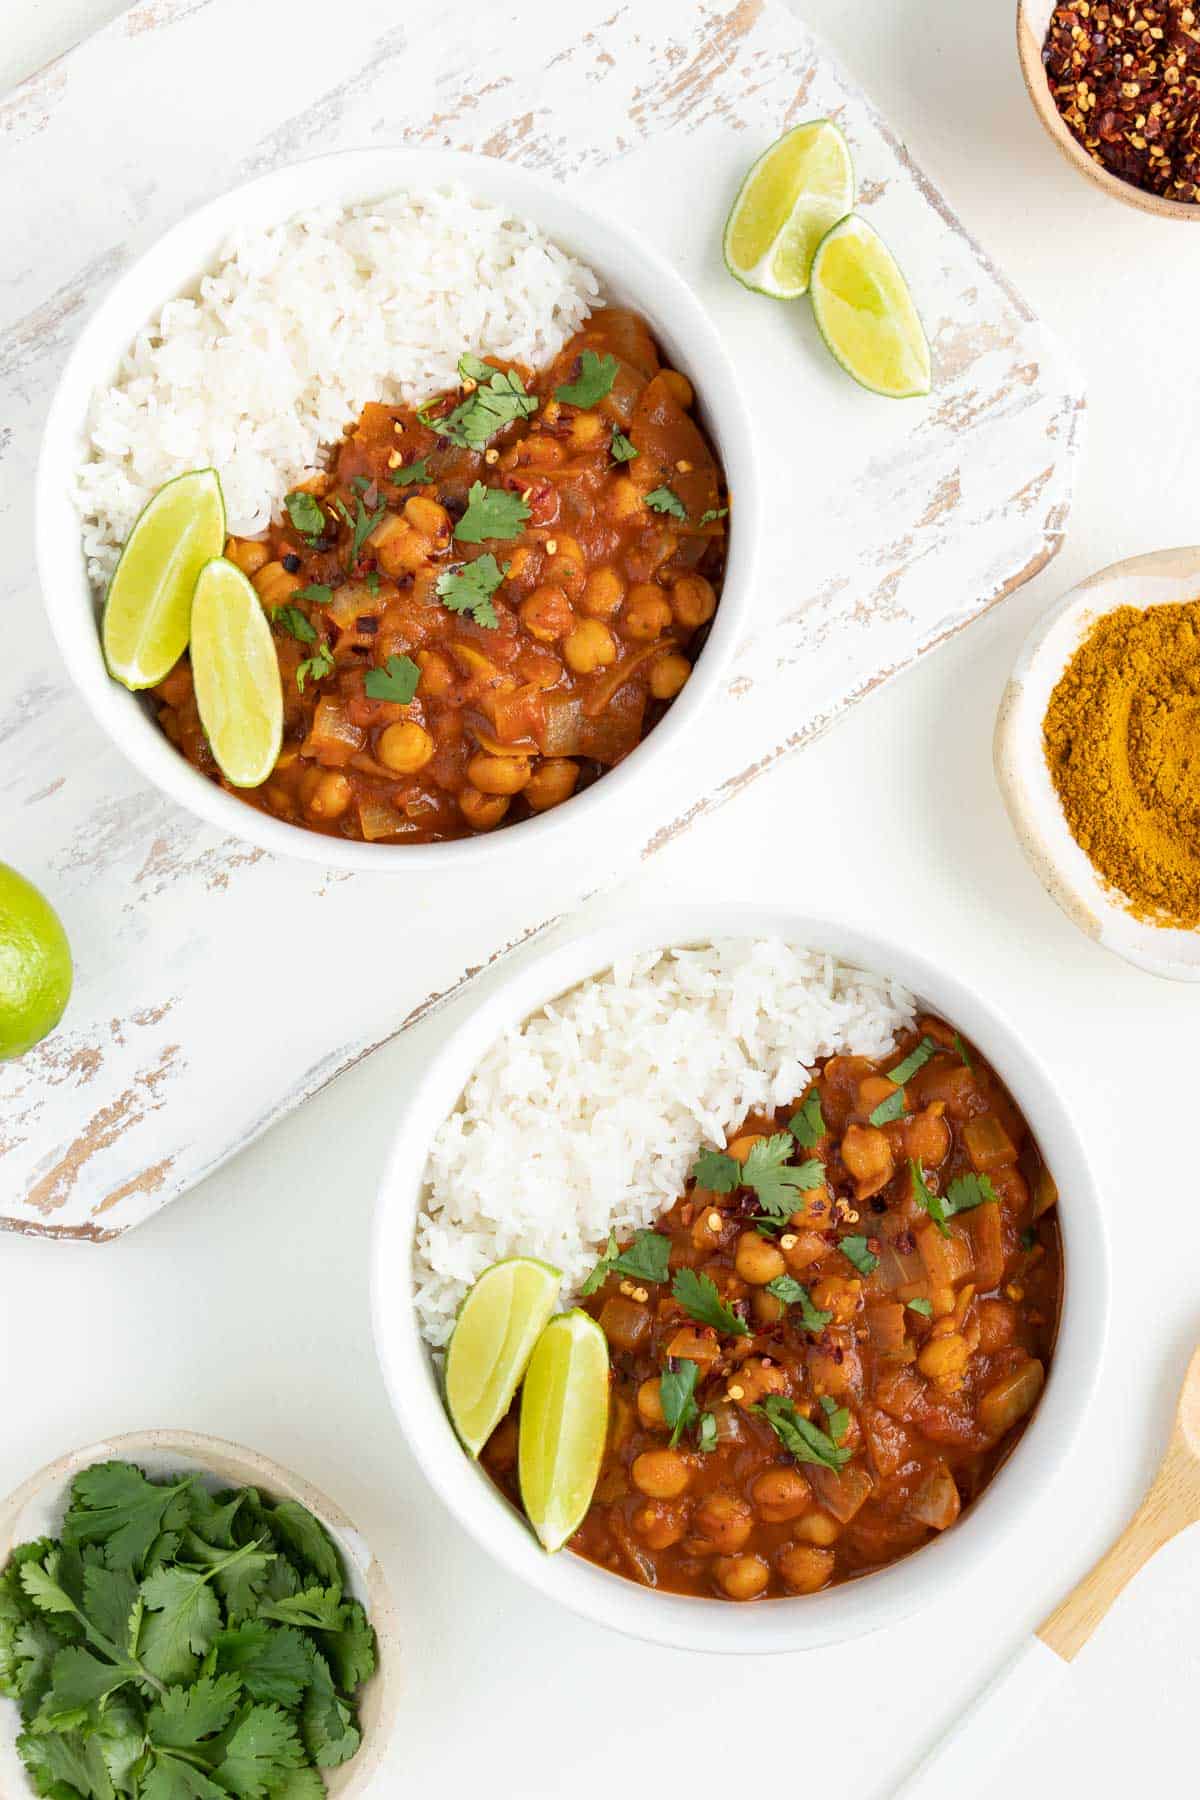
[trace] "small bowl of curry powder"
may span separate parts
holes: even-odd
[[[1088,934],[1140,967],[1177,979],[1200,980],[1200,547],[1135,558],[1103,571],[1071,592],[1032,633],[1001,703],[995,746],[997,777],[1020,843],[1053,897]]]

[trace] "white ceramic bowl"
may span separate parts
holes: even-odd
[[[732,905],[643,917],[584,936],[532,961],[467,1019],[409,1096],[382,1184],[373,1247],[373,1311],[377,1348],[397,1417],[423,1470],[452,1513],[499,1562],[532,1586],[588,1618],[639,1638],[688,1649],[746,1654],[804,1650],[851,1638],[897,1621],[965,1579],[1022,1526],[1040,1530],[1046,1491],[1064,1460],[1091,1398],[1101,1360],[1110,1301],[1103,1215],[1084,1149],[1046,1074],[1017,1031],[984,999],[951,975],[882,938],[777,909]],[[1028,1429],[981,1499],[946,1536],[881,1572],[814,1596],[747,1605],[653,1592],[569,1553],[543,1554],[525,1523],[462,1449],[447,1418],[431,1358],[418,1333],[411,1297],[414,1231],[430,1139],[488,1046],[542,1005],[631,952],[728,936],[774,935],[898,977],[927,1005],[959,1026],[993,1063],[1028,1120],[1060,1187],[1066,1270],[1064,1305],[1057,1345],[1043,1399]]]
[[[1160,927],[1136,917],[1104,881],[1071,833],[1045,759],[1042,726],[1052,691],[1073,655],[1099,618],[1118,607],[1184,603],[1200,599],[1200,546],[1140,555],[1103,569],[1072,589],[1041,620],[1025,641],[1001,702],[994,739],[994,762],[998,782],[1020,845],[1047,890],[1077,926],[1104,947],[1144,970],[1170,979],[1200,981],[1200,931]]]
[[[631,784],[659,783],[667,806],[673,767],[687,732],[715,691],[746,624],[759,531],[759,489],[749,417],[721,337],[690,287],[666,259],[626,228],[579,205],[562,189],[508,163],[458,152],[383,147],[339,152],[277,170],[212,202],[175,226],[116,283],[85,327],[67,363],[48,416],[37,477],[37,554],[45,607],[68,670],[97,721],[146,778],[173,799],[221,830],[276,853],[344,869],[414,873],[529,853],[546,855],[571,832],[600,863],[605,859],[603,827],[619,832]],[[112,681],[105,667],[97,628],[98,607],[87,576],[71,486],[82,452],[88,410],[94,389],[111,381],[133,336],[168,298],[188,288],[213,263],[233,228],[276,223],[304,208],[365,201],[398,189],[426,190],[452,182],[527,217],[596,272],[608,297],[644,315],[673,363],[695,378],[699,415],[720,456],[734,499],[725,585],[708,640],[687,686],[643,745],[604,778],[559,808],[499,832],[442,844],[388,846],[323,835],[272,817],[227,793],[192,767],[155,725],[150,702]]]
[[[73,1477],[99,1461],[122,1460],[135,1463],[151,1476],[194,1473],[208,1477],[211,1490],[254,1485],[270,1498],[298,1500],[323,1523],[342,1553],[350,1593],[364,1605],[377,1634],[377,1672],[360,1692],[357,1702],[363,1741],[355,1757],[339,1768],[324,1771],[328,1793],[337,1800],[350,1800],[366,1791],[383,1758],[394,1723],[400,1680],[397,1622],[383,1570],[364,1538],[336,1504],[295,1474],[252,1450],[206,1435],[174,1430],[149,1430],[120,1435],[77,1449],[41,1469],[0,1503],[0,1569],[16,1545],[59,1532]],[[10,1800],[33,1792],[13,1745],[20,1726],[16,1705],[0,1696],[0,1792]]]

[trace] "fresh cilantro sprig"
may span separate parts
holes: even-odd
[[[518,494],[499,488],[489,488],[477,480],[469,489],[467,509],[454,529],[454,536],[464,543],[479,543],[487,539],[507,539],[518,536],[531,511]]]
[[[328,523],[322,507],[313,495],[302,490],[294,490],[285,495],[284,506],[292,526],[310,545],[324,535]]]
[[[949,1236],[949,1220],[955,1216],[997,1199],[993,1185],[987,1175],[968,1174],[951,1179],[945,1194],[937,1194],[929,1188],[920,1165],[913,1159],[908,1159],[913,1188],[913,1198],[928,1214],[942,1236]]]
[[[924,1317],[928,1318],[932,1316],[932,1303],[929,1299],[918,1297],[906,1302],[907,1309],[915,1312]]]
[[[335,662],[330,645],[326,641],[322,641],[313,655],[300,663],[296,671],[296,682],[298,690],[303,694],[306,680],[319,681],[332,673],[335,667]]]
[[[839,1239],[838,1247],[857,1270],[864,1276],[868,1276],[878,1267],[879,1257],[869,1249],[867,1237],[861,1234],[850,1234]]]
[[[825,1165],[817,1158],[792,1167],[787,1160],[794,1153],[795,1141],[790,1131],[759,1139],[752,1147],[743,1164],[722,1151],[702,1150],[692,1167],[692,1176],[700,1187],[723,1195],[740,1186],[750,1187],[756,1194],[766,1217],[780,1219],[788,1217],[796,1210],[796,1193],[814,1191],[825,1183]]]
[[[407,706],[413,701],[421,676],[421,669],[413,659],[406,655],[392,655],[387,658],[385,668],[368,670],[364,678],[364,690],[367,697]]]
[[[671,515],[682,522],[687,523],[687,511],[681,499],[669,486],[661,486],[645,494],[645,504],[654,511]]]
[[[665,1369],[659,1379],[659,1390],[664,1419],[671,1431],[670,1446],[675,1448],[681,1435],[698,1417],[698,1409],[694,1397],[700,1368],[695,1362],[680,1358],[674,1367]]]
[[[498,371],[467,352],[459,361],[460,379],[477,384],[465,401],[441,418],[431,416],[427,408],[417,413],[420,421],[445,439],[480,454],[485,450],[492,436],[516,420],[531,417],[538,407],[538,399],[526,393],[520,376],[513,371]]]
[[[384,503],[368,514],[361,493],[356,495],[354,513],[350,511],[345,502],[339,498],[333,500],[335,509],[351,533],[351,548],[348,565],[351,570],[358,561],[363,545],[372,532],[386,516],[388,509]]]
[[[744,1336],[750,1335],[748,1325],[720,1296],[712,1277],[698,1274],[689,1267],[677,1271],[672,1286],[672,1295],[696,1322],[714,1328],[723,1335]]]
[[[587,348],[581,354],[579,375],[575,381],[556,387],[555,399],[582,409],[591,408],[609,393],[616,377],[618,365],[615,357],[606,353],[602,359],[593,349]]]
[[[715,521],[728,515],[729,507],[708,508],[700,515],[699,524],[703,525]]]
[[[635,459],[640,454],[628,436],[618,428],[614,426],[611,437],[610,446],[611,455],[614,463],[619,464],[627,463]]]
[[[295,1501],[274,1506],[253,1488],[213,1497],[196,1477],[157,1482],[129,1463],[109,1462],[82,1471],[72,1485],[61,1538],[19,1546],[0,1575],[0,1691],[18,1704],[24,1726],[16,1746],[37,1792],[49,1795],[139,1796],[139,1800],[263,1800],[321,1800],[325,1790],[320,1770],[348,1760],[361,1741],[353,1697],[376,1668],[375,1637],[361,1605],[343,1598],[341,1557],[319,1521]]]
[[[819,1091],[815,1086],[805,1099],[800,1108],[788,1122],[788,1129],[801,1148],[811,1149],[827,1135],[828,1130],[822,1114]]]
[[[615,1234],[611,1232],[604,1254],[586,1278],[580,1290],[582,1296],[587,1297],[596,1291],[610,1274],[620,1274],[634,1280],[662,1283],[668,1279],[670,1240],[651,1228],[638,1232],[624,1252],[619,1248]]]
[[[974,1066],[971,1056],[965,1042],[957,1030],[954,1034],[955,1048],[962,1062],[968,1070],[973,1070]]]
[[[436,591],[439,598],[450,611],[460,614],[467,613],[482,627],[496,629],[499,623],[491,597],[501,585],[508,572],[509,565],[500,566],[490,551],[468,563],[446,571],[437,578]]]
[[[851,1452],[839,1446],[832,1431],[834,1420],[830,1419],[831,1431],[827,1432],[799,1413],[791,1400],[781,1395],[772,1394],[752,1410],[765,1419],[781,1442],[797,1462],[821,1465],[837,1473],[850,1460]]]
[[[879,1126],[903,1116],[906,1104],[903,1090],[907,1083],[942,1047],[926,1034],[910,1053],[894,1068],[886,1072],[886,1079],[896,1084],[896,1092],[888,1096],[875,1107],[869,1116],[872,1125]]]
[[[874,1126],[878,1127],[901,1118],[906,1111],[906,1101],[903,1087],[897,1087],[893,1093],[887,1096],[874,1107],[869,1116],[870,1123]]]
[[[272,610],[272,621],[298,642],[313,643],[317,638],[317,631],[300,608],[291,603]]]
[[[785,1305],[798,1307],[804,1329],[815,1334],[820,1334],[833,1318],[833,1312],[815,1307],[808,1289],[791,1277],[785,1275],[774,1278],[766,1284],[766,1290],[782,1301]]]
[[[411,464],[400,466],[389,472],[388,479],[394,485],[401,487],[418,484],[426,484],[431,480],[428,458],[423,458]]]

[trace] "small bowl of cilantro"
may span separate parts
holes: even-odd
[[[335,1505],[302,1480],[256,1453],[215,1438],[149,1430],[74,1451],[37,1473],[0,1506],[0,1791],[11,1800],[23,1793],[61,1800],[317,1800],[361,1794],[380,1765],[393,1718],[397,1654],[393,1613],[382,1570],[357,1531]]]

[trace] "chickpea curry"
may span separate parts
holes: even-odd
[[[597,311],[544,372],[463,356],[460,388],[419,408],[370,403],[331,456],[329,471],[287,496],[285,517],[262,539],[230,539],[224,553],[250,577],[272,622],[284,696],[284,741],[275,768],[260,788],[229,790],[279,818],[333,835],[382,842],[430,842],[463,837],[544,812],[593,782],[644,739],[687,682],[716,609],[725,555],[727,505],[717,458],[693,416],[694,392],[685,375],[664,367],[645,323],[627,311]],[[156,690],[161,728],[196,768],[228,788],[205,737],[186,653]]]
[[[992,1069],[943,1021],[926,1017],[883,1060],[839,1054],[825,1061],[794,1109],[748,1118],[725,1152],[703,1152],[685,1192],[654,1229],[609,1252],[585,1286],[580,1303],[599,1321],[610,1347],[609,1439],[592,1504],[570,1547],[601,1566],[657,1589],[737,1600],[810,1593],[890,1564],[953,1525],[1011,1452],[1041,1394],[1058,1321],[1062,1267],[1054,1185],[1022,1116]],[[483,1451],[484,1467],[513,1500],[516,1417],[508,1415]]]

